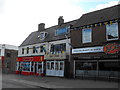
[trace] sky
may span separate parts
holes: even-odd
[[[81,17],[81,15],[86,13],[101,9],[108,7],[113,6],[118,4],[119,0],[0,0],[0,44],[8,44],[18,46],[27,38],[30,33],[38,30],[38,24],[43,23],[45,23],[45,28],[47,28],[58,24],[58,20],[59,16],[63,16],[65,22],[75,20]]]

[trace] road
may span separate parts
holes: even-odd
[[[35,85],[28,84],[21,82],[16,81],[16,79],[14,78],[10,78],[9,75],[2,75],[0,72],[0,89],[3,88],[41,88],[39,86],[35,86]]]
[[[0,84],[2,86],[2,88],[5,88],[5,90],[6,90],[6,88],[31,88],[29,90],[31,89],[31,90],[36,90],[37,89],[37,90],[55,90],[58,89],[59,90],[59,88],[62,88],[62,90],[63,90],[64,87],[65,89],[70,89],[70,90],[77,89],[78,88],[78,90],[80,89],[80,90],[85,90],[85,88],[87,89],[87,88],[99,88],[100,89],[100,88],[103,89],[103,88],[109,88],[111,90],[111,89],[116,90],[118,88],[119,85],[118,85],[118,82],[108,82],[108,81],[96,81],[96,80],[80,80],[80,79],[67,79],[67,78],[58,78],[58,77],[40,77],[40,76],[38,76],[36,77],[36,76],[24,76],[24,75],[16,75],[16,74],[3,74],[3,75],[1,74],[0,76],[3,78],[0,78],[0,81],[3,81]],[[20,90],[24,90],[24,89],[20,89]],[[25,90],[27,90],[27,89],[25,89]],[[12,90],[12,89],[9,89]],[[15,89],[18,90],[18,89]],[[81,88],[81,89],[80,88]],[[84,89],[83,89],[84,88]],[[114,88],[114,89],[113,88]],[[116,89],[115,89],[116,88]],[[2,89],[3,90],[3,89]],[[14,90],[14,89],[13,89]],[[94,89],[95,90],[95,89]],[[106,89],[105,89],[106,90]],[[108,89],[107,90],[108,90]]]

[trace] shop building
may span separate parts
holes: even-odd
[[[72,76],[77,77],[100,77],[118,78],[120,74],[119,69],[120,71],[120,60],[119,62],[120,56],[120,11],[120,5],[116,5],[116,6],[111,7],[96,11],[88,13],[82,15],[75,25],[73,26],[73,30],[71,30],[71,37],[72,51],[72,55],[71,62],[70,66],[72,70],[70,71],[72,75]]]
[[[34,75],[39,75],[54,76],[58,76],[63,77],[66,75],[67,69],[66,65],[69,58],[70,50],[70,44],[69,46],[70,40],[70,31],[71,25],[73,25],[75,24],[77,20],[72,21],[63,23],[65,22],[62,16],[61,15],[58,19],[58,25],[53,26],[48,28],[45,28],[45,24],[43,23],[39,24],[38,27],[38,31],[32,32],[23,42],[19,47],[19,49],[17,61],[17,68],[16,73],[20,73],[21,67],[22,69],[21,75],[22,74],[27,75],[31,75],[36,74]]]
[[[16,65],[16,59],[18,52],[18,47],[16,46],[5,44],[0,44],[0,68],[2,71],[2,73],[8,73],[6,74],[11,73],[15,73]]]

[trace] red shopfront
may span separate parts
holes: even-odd
[[[26,57],[17,57],[17,58],[16,62],[17,60],[16,69],[16,74],[29,75],[39,75],[43,76],[44,74],[44,56],[30,56]]]

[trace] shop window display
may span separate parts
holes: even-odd
[[[66,50],[66,44],[65,43],[61,44],[51,45],[50,53],[51,52],[53,53],[51,54],[60,53],[64,53]]]
[[[21,67],[22,65],[22,71],[30,71],[30,62],[22,62]]]
[[[58,67],[59,63],[57,62],[55,62],[55,70],[59,70],[59,65]]]
[[[51,62],[51,69],[54,70],[54,62]]]
[[[50,70],[50,64],[51,63],[47,62],[47,69]]]
[[[76,64],[76,69],[79,70],[96,70],[97,68],[97,63],[95,62],[81,62]]]
[[[63,62],[60,62],[60,70],[63,70]]]

